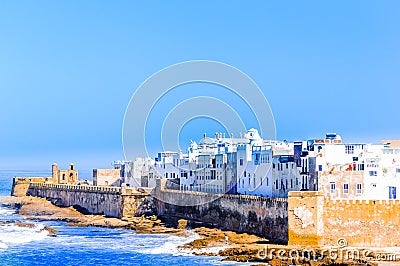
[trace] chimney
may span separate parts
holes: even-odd
[[[74,164],[72,162],[70,165],[70,170],[74,170]]]
[[[242,138],[242,132],[240,132],[240,138]]]
[[[219,140],[218,139],[218,133],[215,133],[215,139]]]
[[[206,139],[206,133],[204,133],[203,138]]]
[[[233,138],[234,137],[233,133],[230,133],[230,138]]]

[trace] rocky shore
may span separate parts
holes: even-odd
[[[199,237],[191,242],[181,246],[180,248],[191,250],[195,255],[210,256],[220,256],[225,257],[221,260],[244,262],[251,262],[255,265],[310,265],[314,266],[321,265],[378,265],[378,262],[365,258],[347,260],[342,257],[333,257],[326,253],[320,249],[314,249],[316,259],[305,258],[300,256],[295,259],[289,259],[288,253],[301,254],[303,251],[301,247],[293,247],[269,244],[268,240],[253,235],[243,234],[227,231],[202,227],[191,230],[187,230],[187,221],[180,219],[177,228],[170,228],[165,226],[156,216],[126,217],[122,219],[110,218],[99,215],[86,215],[79,212],[72,207],[65,208],[57,207],[45,199],[33,197],[4,197],[0,199],[0,205],[6,206],[16,209],[19,215],[23,216],[27,220],[42,220],[61,221],[65,222],[70,226],[91,226],[132,229],[141,234],[173,234],[181,236],[187,236],[195,234]],[[34,227],[34,224],[28,222],[12,221],[15,225],[23,227]],[[50,236],[56,236],[57,231],[49,227],[44,227],[42,230],[48,231]],[[400,255],[396,262],[391,260],[391,265],[399,261]],[[372,258],[376,258],[376,254],[370,254]]]

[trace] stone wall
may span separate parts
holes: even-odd
[[[123,200],[120,192],[120,188],[101,188],[85,186],[48,184],[31,183],[27,192],[27,196],[33,196],[46,198],[59,206],[74,206],[81,211],[93,214],[99,214],[111,217],[122,217],[122,212]]]
[[[265,237],[273,243],[287,243],[288,228],[287,209],[287,199],[274,199],[251,196],[227,195],[220,195],[197,192],[182,192],[159,186],[154,190],[155,194],[139,193],[131,188],[102,187],[37,183],[30,183],[27,195],[47,198],[59,206],[74,206],[80,210],[93,214],[103,214],[110,217],[136,216],[146,214],[150,215],[154,214],[158,215],[166,221],[176,221],[183,218],[189,220],[191,225],[207,225],[223,229],[254,234]]]
[[[288,201],[289,209],[289,244],[296,245],[338,246],[338,239],[344,239],[348,246],[365,247],[375,247],[400,246],[400,200],[333,200],[325,199],[323,192],[290,192]]]
[[[323,222],[322,218],[324,202],[324,194],[321,192],[313,192],[306,191],[302,192],[289,192],[288,205],[288,228],[289,226],[288,234],[289,244],[294,245],[316,246],[321,245],[324,232],[323,229]]]
[[[45,177],[28,177],[24,178],[20,177],[17,177],[13,178],[13,183],[11,192],[11,196],[16,196],[20,197],[22,196],[26,196],[27,192],[31,182],[46,182],[44,181],[48,179]]]
[[[400,246],[400,200],[334,200],[325,200],[323,216],[324,226],[324,245],[332,245],[336,244],[339,238],[343,238],[347,240],[349,246],[377,247],[396,246]]]
[[[204,224],[226,230],[230,230],[238,232],[245,232],[251,234],[255,234],[267,238],[272,243],[287,243],[288,239],[287,199],[275,199],[250,196],[228,195],[219,195],[196,192],[182,192],[165,189],[158,192],[156,203],[157,207],[158,215],[166,220],[171,220],[186,219],[190,221],[188,225],[198,223],[202,225]]]

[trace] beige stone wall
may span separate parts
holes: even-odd
[[[12,187],[11,196],[17,196],[21,197],[22,196],[26,196],[29,186],[31,182],[35,182],[42,183],[48,181],[46,180],[51,180],[51,178],[41,177],[17,177],[13,178],[13,183]]]
[[[323,192],[289,192],[288,206],[289,244],[294,245],[319,246],[338,246],[338,239],[345,239],[349,246],[360,247],[375,247],[400,246],[400,200],[375,201],[373,200],[331,200],[324,198]]]
[[[326,200],[323,213],[324,231],[324,245],[337,245],[338,238],[345,238],[349,246],[377,247],[396,246],[400,246],[400,200],[375,200]]]
[[[317,192],[306,191],[302,192],[289,192],[288,203],[288,234],[289,244],[295,245],[316,246],[322,244],[323,236],[324,235],[323,218],[324,196],[322,192]]]
[[[121,186],[121,184],[120,169],[94,169],[93,172],[93,184],[96,186]]]

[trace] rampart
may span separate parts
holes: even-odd
[[[287,243],[288,239],[288,234],[287,199],[258,197],[254,196],[236,195],[218,195],[199,192],[181,192],[174,190],[163,189],[158,197],[157,204],[158,215],[167,219],[186,219],[194,223],[207,224],[217,228],[239,232],[244,232],[265,237],[273,243]],[[193,205],[188,203],[199,203]]]
[[[30,183],[35,182],[39,183],[43,183],[48,179],[45,177],[15,177],[13,180],[13,182],[11,194],[13,196],[26,196],[30,185]]]
[[[296,245],[319,246],[338,246],[344,243],[349,246],[358,247],[377,247],[400,246],[400,200],[326,200],[322,192],[290,192],[288,201],[289,209],[289,244]],[[342,239],[339,244],[338,239]]]
[[[118,187],[105,187],[80,185],[55,184],[37,183],[31,182],[27,191],[26,195],[46,198],[51,201],[56,205],[65,207],[70,206],[75,206],[81,211],[92,214],[99,214],[107,216],[120,218],[124,216],[134,216],[142,203],[148,194],[144,193],[136,192],[130,189],[126,189]]]
[[[166,189],[159,182],[157,187],[151,194],[124,187],[102,187],[96,186],[41,183],[29,181],[26,191],[26,195],[46,198],[59,206],[73,206],[90,214],[101,214],[112,217],[136,216],[144,214],[155,214],[162,217],[166,221],[176,221],[180,219],[188,219],[192,225],[207,225],[233,231],[251,233],[266,237],[276,243],[287,243],[287,199],[273,199],[260,197],[239,195],[220,195],[197,192],[184,192]],[[26,180],[14,180],[13,192],[16,186],[26,186]],[[192,206],[187,204],[192,202],[197,202]]]
[[[338,240],[341,239],[340,244],[357,247],[383,247],[400,245],[400,200],[334,200],[326,199],[322,191],[314,192],[309,191],[297,192],[289,192],[289,199],[281,199],[239,195],[220,195],[197,192],[184,192],[167,189],[165,184],[158,182],[156,189],[150,194],[146,192],[124,187],[102,187],[44,183],[42,179],[19,179],[15,178],[13,184],[13,195],[22,195],[22,194],[47,198],[59,206],[74,206],[93,214],[101,214],[112,217],[119,217],[140,215],[145,213],[158,215],[167,220],[187,219],[193,224],[208,225],[223,229],[256,234],[267,238],[272,243],[288,243],[292,245],[317,246],[338,246]]]

